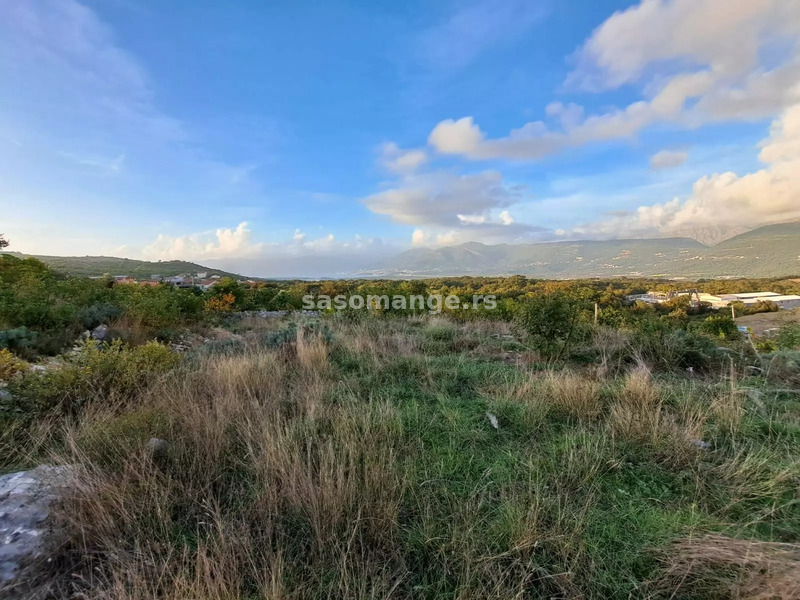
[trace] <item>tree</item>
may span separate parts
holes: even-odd
[[[4,238],[3,234],[0,234],[0,249],[2,249],[8,246],[9,245],[9,241]]]
[[[580,311],[579,301],[563,292],[559,291],[552,293],[540,294],[524,302],[518,314],[518,321],[531,337],[542,354],[546,356],[560,358],[566,350],[571,339]]]
[[[737,327],[733,319],[727,315],[720,314],[713,315],[705,319],[701,325],[701,330],[706,333],[725,340],[732,340],[739,339],[740,335]]]

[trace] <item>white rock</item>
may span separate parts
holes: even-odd
[[[0,586],[7,584],[17,578],[24,563],[41,557],[43,552],[43,542],[48,529],[42,524],[50,513],[50,503],[59,496],[59,490],[69,483],[72,477],[72,467],[42,465],[31,470],[0,476]]]

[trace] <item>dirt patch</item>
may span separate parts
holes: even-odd
[[[765,313],[761,313],[739,317],[735,320],[737,325],[748,327],[753,334],[760,336],[766,331],[770,329],[779,328],[787,324],[800,323],[800,308],[789,310],[782,310],[775,312]]]

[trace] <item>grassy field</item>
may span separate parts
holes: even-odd
[[[629,342],[619,331],[597,330],[594,342],[599,358],[584,366],[543,362],[507,322],[454,324],[442,316],[397,319],[329,320],[295,328],[282,321],[246,320],[162,369],[157,347],[132,358],[120,351],[111,368],[98,356],[73,368],[107,371],[112,380],[80,389],[81,411],[5,427],[0,450],[6,471],[46,461],[76,466],[78,485],[59,507],[53,561],[43,566],[24,591],[66,598],[169,599],[345,598],[796,598],[800,585],[800,375],[791,361],[772,364],[757,374],[726,363],[714,372],[659,371],[641,361],[619,359]],[[165,448],[148,449],[146,441],[153,437],[167,440]]]

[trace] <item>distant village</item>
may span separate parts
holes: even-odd
[[[630,295],[626,298],[631,302],[642,302],[656,304],[667,302],[681,296],[689,296],[691,306],[699,306],[705,303],[714,308],[724,308],[736,303],[747,305],[755,305],[761,302],[768,302],[774,304],[779,309],[789,309],[800,308],[800,295],[784,295],[769,291],[725,294],[716,295],[694,290],[684,290],[686,291],[666,292],[648,291],[647,293]]]
[[[148,286],[156,286],[162,284],[168,284],[180,288],[198,288],[205,291],[211,288],[219,282],[222,277],[218,275],[214,275],[208,276],[208,272],[198,272],[194,274],[183,274],[175,276],[165,277],[158,274],[153,274],[147,279],[142,279],[138,280],[134,277],[129,275],[117,275],[111,276],[115,283]],[[244,285],[256,285],[258,281],[247,279],[246,280],[237,280]],[[94,276],[90,279],[102,279],[106,276]]]

